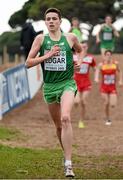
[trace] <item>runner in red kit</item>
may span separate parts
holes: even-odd
[[[117,94],[116,87],[116,77],[117,67],[117,63],[116,61],[112,61],[112,63],[109,68],[109,64],[108,66],[107,63],[104,61],[102,64],[101,70],[102,74],[102,80],[101,89],[100,89],[102,94],[103,93]]]
[[[122,74],[118,64],[118,61],[113,60],[112,55],[112,51],[110,50],[106,50],[104,56],[105,54],[105,59],[100,63],[99,64],[97,68],[95,78],[95,82],[99,82],[99,73],[101,72],[102,77],[101,88],[100,86],[101,95],[104,101],[105,108],[106,120],[106,125],[111,125],[110,113],[110,107],[115,107],[117,102],[117,97],[116,82],[117,72],[119,72],[119,85],[122,85]]]
[[[83,120],[85,119],[86,108],[87,100],[89,94],[91,89],[91,81],[89,75],[89,71],[91,66],[95,71],[96,64],[95,59],[93,55],[87,53],[88,49],[88,44],[85,40],[83,43],[82,41],[82,47],[83,57],[82,62],[80,66],[80,70],[79,72],[75,72],[74,77],[75,80],[77,85],[78,90],[77,94],[75,98],[75,105],[81,104],[81,118],[79,122],[79,128],[83,128],[84,126]],[[74,57],[75,63],[77,60],[77,55],[75,55]]]

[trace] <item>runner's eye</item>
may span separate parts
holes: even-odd
[[[82,46],[82,48],[87,48],[87,46]]]
[[[45,19],[47,20],[45,21],[55,20],[59,19],[55,17],[49,17]]]

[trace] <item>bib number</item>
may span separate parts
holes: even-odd
[[[113,84],[115,84],[115,75],[104,75],[104,84],[108,85]]]
[[[110,33],[104,32],[103,37],[104,40],[112,40],[112,33]]]
[[[90,65],[83,63],[80,67],[80,74],[87,74],[88,70],[88,66]]]
[[[54,56],[50,58],[44,62],[44,66],[45,70],[52,71],[66,71],[66,51],[60,51],[60,53],[56,56]]]

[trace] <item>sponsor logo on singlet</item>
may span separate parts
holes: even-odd
[[[83,62],[92,63],[93,59],[91,56],[87,56],[83,58]]]

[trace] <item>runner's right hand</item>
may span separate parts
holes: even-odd
[[[58,45],[54,45],[48,53],[47,52],[48,58],[49,58],[55,55],[58,55],[60,51],[60,47]]]

